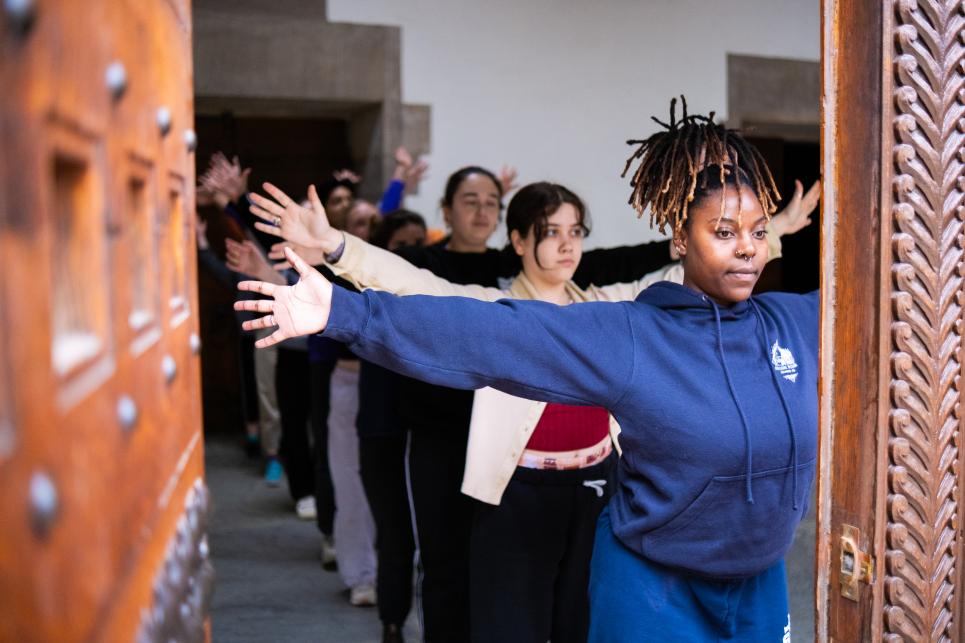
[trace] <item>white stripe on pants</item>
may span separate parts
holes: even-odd
[[[344,583],[350,588],[362,585],[374,585],[376,578],[376,561],[374,549],[375,526],[360,477],[358,439],[356,429],[356,418],[358,410],[358,372],[336,366],[331,377],[331,398],[328,422],[328,455],[335,495],[336,512],[334,519],[334,532],[338,569]]]

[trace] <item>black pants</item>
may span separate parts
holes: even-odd
[[[284,463],[290,494],[293,500],[315,494],[315,478],[313,456],[308,439],[308,425],[310,417],[313,394],[311,387],[309,362],[307,351],[290,349],[279,347],[275,375],[276,391],[281,423],[280,455]]]
[[[403,625],[411,609],[413,569],[415,546],[409,507],[405,469],[406,433],[387,436],[360,436],[359,443],[361,478],[376,526],[378,611],[381,621],[386,624]]]
[[[317,512],[317,526],[322,533],[329,536],[333,535],[333,522],[336,509],[333,484],[330,470],[328,454],[328,418],[330,406],[330,381],[336,362],[310,362],[311,423],[313,440],[314,488]]]
[[[475,501],[460,493],[465,461],[467,430],[454,427],[449,431],[414,427],[411,432],[409,462],[412,499],[422,571],[421,588],[424,639],[428,643],[464,643],[469,640],[469,549],[471,522]]]
[[[552,471],[517,468],[498,506],[478,503],[472,528],[470,580],[472,643],[586,643],[589,622],[588,579],[597,519],[612,491],[611,473],[613,457],[602,463],[580,470]]]

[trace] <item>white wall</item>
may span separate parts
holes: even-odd
[[[438,203],[448,174],[462,165],[477,164],[496,170],[505,162],[518,166],[522,183],[543,179],[564,183],[586,200],[594,219],[593,247],[631,243],[654,236],[645,221],[638,221],[626,203],[630,190],[619,174],[631,150],[624,141],[649,135],[657,126],[648,119],[653,114],[665,121],[670,97],[684,92],[694,112],[714,110],[726,117],[726,53],[735,53],[817,60],[819,56],[819,2],[813,0],[509,0],[328,0],[329,20],[402,26],[402,90],[404,102],[431,104],[431,176],[407,206],[424,214],[431,225],[442,226]],[[496,246],[506,241],[502,230],[491,241]]]

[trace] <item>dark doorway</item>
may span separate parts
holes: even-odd
[[[342,119],[302,118],[237,117],[230,113],[219,115],[198,115],[195,120],[199,143],[197,154],[198,174],[204,171],[211,155],[220,150],[230,158],[237,154],[243,166],[252,168],[250,187],[255,190],[267,179],[295,197],[303,197],[308,184],[321,182],[335,170],[352,166],[348,140],[348,124]]]
[[[337,169],[351,167],[347,121],[333,118],[241,117],[226,112],[219,115],[196,115],[198,142],[196,173],[199,177],[206,171],[211,156],[220,150],[230,159],[237,155],[242,167],[252,169],[248,189],[260,192],[262,183],[269,180],[294,198],[304,198],[308,185],[321,183]],[[216,278],[202,266],[199,272],[199,304],[201,308],[202,359],[202,377],[204,425],[207,432],[240,435],[246,418],[252,419],[255,389],[252,371],[252,338],[243,338],[232,304],[237,295],[232,284]],[[212,206],[198,210],[206,223],[207,235],[212,251],[223,261],[225,257],[225,237],[244,239],[243,227]],[[263,246],[272,243],[272,237],[258,235]],[[242,219],[249,214],[239,207]]]
[[[812,224],[799,232],[782,240],[783,250],[781,258],[769,263],[758,284],[756,292],[781,291],[801,293],[809,292],[818,288],[820,279],[820,212],[818,207],[811,216]],[[784,208],[793,196],[795,179],[801,180],[805,190],[820,177],[820,148],[817,142],[794,142],[781,139],[747,136],[748,140],[758,148],[769,165],[782,197],[779,209]]]

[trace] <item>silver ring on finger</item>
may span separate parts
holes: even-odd
[[[275,326],[277,325],[273,314],[270,314],[269,317],[269,325],[271,326]]]
[[[280,227],[281,222],[281,218],[277,216],[276,215],[273,219],[273,225],[276,227]]]

